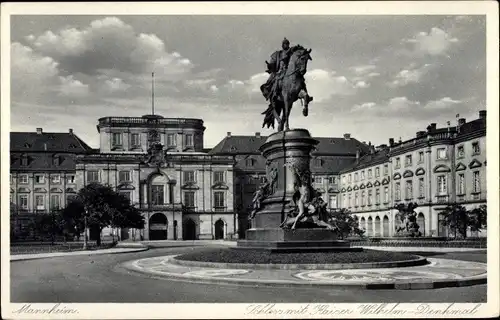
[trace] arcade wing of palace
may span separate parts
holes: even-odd
[[[67,133],[51,133],[39,128],[34,132],[11,132],[10,202],[22,217],[48,213],[63,206],[85,185],[92,182],[108,184],[127,197],[144,215],[146,223],[144,230],[121,230],[120,234],[123,239],[132,237],[145,240],[157,240],[232,239],[243,238],[250,225],[248,217],[252,209],[252,197],[266,175],[265,160],[258,150],[267,138],[257,133],[251,136],[233,135],[229,132],[214,148],[204,148],[204,123],[201,119],[167,118],[157,115],[147,115],[140,117],[105,117],[98,120],[97,128],[100,138],[100,147],[96,149],[90,147],[70,129]],[[433,123],[424,131],[419,131],[413,139],[395,142],[391,137],[389,144],[376,146],[359,141],[347,133],[341,137],[315,138],[320,142],[312,155],[311,168],[315,186],[322,194],[330,209],[347,208],[356,215],[361,226],[369,237],[390,237],[394,235],[395,205],[402,202],[417,202],[418,223],[424,236],[448,236],[448,229],[441,224],[441,210],[450,204],[459,203],[469,209],[486,203],[486,111],[480,111],[478,118],[468,122],[460,118],[455,126],[439,128]],[[143,160],[152,141],[159,141],[167,152],[157,165],[145,164]]]

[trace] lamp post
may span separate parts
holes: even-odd
[[[87,250],[87,245],[88,247],[87,240],[87,219],[88,211],[89,210],[85,209],[84,222],[84,239],[83,250]]]

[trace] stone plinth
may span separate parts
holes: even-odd
[[[269,194],[266,199],[262,201],[261,208],[256,214],[252,222],[252,228],[246,231],[246,240],[239,240],[235,250],[248,249],[255,249],[282,252],[342,251],[358,249],[350,248],[349,242],[338,240],[338,234],[334,231],[322,228],[298,228],[293,230],[279,228],[282,222],[294,208],[293,196],[296,191],[295,186],[296,171],[309,174],[302,175],[311,183],[310,170],[310,154],[319,142],[311,137],[308,131],[304,129],[295,129],[287,131],[275,133],[269,136],[265,143],[261,146],[260,150],[266,159],[266,173],[268,180],[272,182]]]

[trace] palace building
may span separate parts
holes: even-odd
[[[348,209],[358,217],[360,225],[369,237],[392,237],[395,232],[395,216],[398,211],[392,208],[399,203],[417,202],[419,206],[417,210],[417,221],[423,236],[448,236],[449,229],[440,223],[444,218],[439,212],[448,205],[456,203],[461,204],[470,209],[486,203],[486,111],[479,111],[479,118],[469,122],[461,117],[455,127],[437,128],[435,123],[430,124],[426,131],[418,131],[415,138],[395,143],[393,138],[389,140],[389,145],[381,145],[362,157],[353,165],[344,169],[341,174],[341,202],[343,207]],[[479,235],[484,236],[485,232]]]
[[[97,182],[109,185],[127,197],[143,214],[146,223],[144,230],[121,230],[120,239],[153,240],[235,239],[243,238],[250,225],[248,217],[252,209],[253,195],[265,177],[265,160],[258,149],[268,138],[257,133],[252,136],[233,135],[229,132],[216,146],[210,149],[204,147],[204,123],[201,119],[167,118],[157,115],[147,115],[140,117],[105,117],[98,120],[97,129],[100,139],[99,149],[91,148],[75,135],[71,129],[66,133],[46,133],[39,129],[35,132],[11,132],[11,208],[26,216],[48,213],[67,204],[69,198],[88,183]],[[310,158],[314,185],[322,194],[330,209],[347,208],[356,215],[361,226],[369,237],[390,237],[394,235],[395,222],[395,204],[403,202],[418,202],[418,221],[423,236],[447,236],[447,229],[441,226],[440,210],[449,204],[458,203],[470,208],[486,203],[486,111],[481,111],[478,119],[468,122],[461,118],[456,127],[438,128],[433,123],[424,131],[418,132],[415,138],[396,143],[391,138],[388,145],[376,146],[359,141],[347,134],[342,137],[316,138],[320,142]]]

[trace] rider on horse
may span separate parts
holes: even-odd
[[[270,75],[266,83],[261,86],[261,90],[266,100],[273,100],[274,98],[279,96],[278,92],[279,86],[278,82],[282,79],[287,69],[291,54],[290,43],[288,39],[284,38],[282,42],[282,50],[275,51],[271,56],[271,62],[266,61],[267,68],[266,72],[270,74]]]

